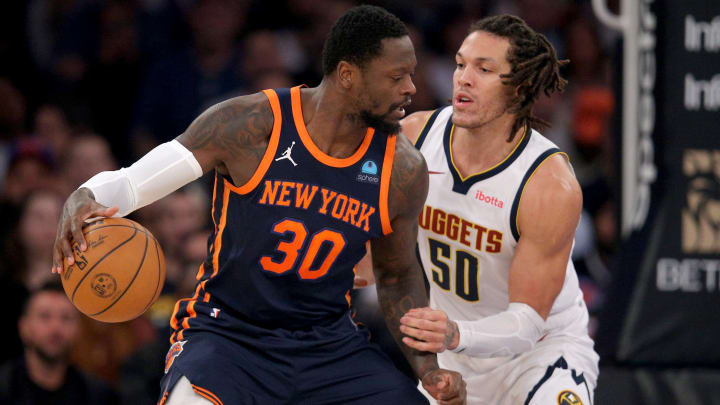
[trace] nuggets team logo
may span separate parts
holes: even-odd
[[[183,347],[186,342],[185,340],[181,340],[174,343],[170,348],[166,356],[165,361],[165,367],[164,371],[166,375],[167,374],[176,357],[183,351]]]
[[[557,400],[558,405],[583,405],[583,403],[579,396],[573,392],[568,390],[564,390],[558,395]]]
[[[107,298],[111,296],[116,292],[117,288],[117,283],[113,276],[109,274],[105,273],[100,273],[95,275],[91,282],[91,287],[95,294],[102,298]]]
[[[684,253],[693,253],[716,254],[720,253],[720,150],[685,150],[683,162],[683,172],[687,180],[687,189],[685,202],[682,211],[682,249]]]

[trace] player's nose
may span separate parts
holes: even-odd
[[[403,84],[402,90],[402,94],[405,96],[411,96],[415,94],[416,92],[416,88],[413,81],[411,76],[408,75],[406,79]]]

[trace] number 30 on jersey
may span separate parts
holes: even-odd
[[[275,250],[285,255],[280,261],[274,261],[272,256],[263,256],[260,260],[260,265],[264,270],[277,274],[283,274],[293,269],[302,252],[302,259],[297,271],[299,277],[304,280],[312,280],[325,276],[346,245],[346,240],[342,234],[328,228],[312,234],[308,247],[301,252],[308,234],[307,229],[303,223],[297,220],[287,218],[273,225],[273,233],[283,236],[289,236],[289,240],[280,240]],[[311,268],[312,264],[316,262],[317,256],[324,244],[330,246],[329,252],[315,269]]]

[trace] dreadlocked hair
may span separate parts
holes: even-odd
[[[510,42],[507,58],[511,66],[510,73],[501,75],[504,84],[516,90],[510,101],[509,111],[517,116],[510,132],[508,142],[512,141],[518,130],[524,127],[534,127],[540,129],[549,127],[550,123],[533,115],[533,105],[543,91],[547,97],[553,92],[562,92],[568,81],[560,76],[560,68],[568,63],[568,60],[558,60],[555,50],[545,36],[533,30],[521,18],[510,15],[500,15],[483,18],[470,26],[469,33],[480,31],[486,32],[499,37],[507,38]]]

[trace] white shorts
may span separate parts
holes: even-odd
[[[443,353],[438,357],[440,367],[460,372],[467,384],[467,405],[474,405],[592,405],[598,375],[597,356],[592,349],[583,348],[579,351],[573,349],[578,347],[569,342],[560,346],[556,343],[548,345],[538,344],[534,350],[509,359],[505,358],[491,359],[474,359],[452,353]],[[420,386],[420,390],[426,395],[432,404],[436,403]]]

